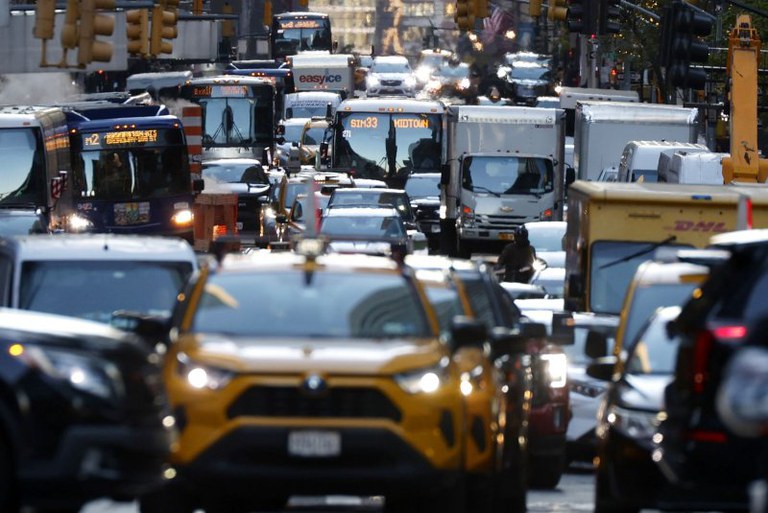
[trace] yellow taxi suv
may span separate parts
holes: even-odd
[[[460,371],[453,357],[460,347],[477,343],[478,331],[473,323],[455,324],[449,338],[441,337],[437,317],[412,269],[386,257],[323,253],[319,241],[301,240],[295,252],[229,255],[214,269],[204,268],[192,281],[178,302],[163,376],[180,436],[171,453],[169,479],[161,489],[142,498],[141,513],[191,513],[200,507],[207,512],[233,513],[280,508],[291,495],[384,495],[386,512],[465,511],[465,406]]]

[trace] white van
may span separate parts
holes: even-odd
[[[691,184],[723,184],[722,162],[723,158],[729,156],[729,153],[702,152],[691,153],[684,151],[678,151],[659,159],[659,182]]]
[[[301,92],[290,93],[285,95],[283,107],[282,119],[286,120],[294,118],[302,118],[325,117],[328,113],[327,109],[330,104],[330,110],[331,120],[343,98],[339,93],[327,91],[299,91]]]
[[[646,182],[658,182],[658,166],[660,154],[664,152],[685,151],[690,153],[699,152],[708,152],[709,150],[705,145],[685,142],[659,140],[661,141],[630,141],[625,146],[619,163],[618,176],[618,182],[632,182],[637,181],[641,178]]]

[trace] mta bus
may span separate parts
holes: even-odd
[[[393,187],[402,187],[409,173],[430,172],[440,172],[446,150],[444,144],[443,127],[445,108],[441,102],[389,97],[377,99],[349,99],[342,102],[336,110],[332,148],[332,168],[336,171],[344,171],[356,178],[366,178],[383,180]]]
[[[71,188],[67,186],[70,179],[70,158],[68,128],[64,113],[59,109],[41,106],[0,106],[0,157],[3,161],[0,177],[0,214],[3,218],[3,231],[7,228],[6,218],[26,213],[36,220],[30,223],[29,232],[70,231],[70,225],[77,225],[71,194]]]
[[[283,61],[288,56],[305,51],[326,51],[331,52],[333,48],[330,17],[327,13],[311,12],[286,12],[273,15],[270,36],[270,46],[272,58],[277,61]]]
[[[179,119],[169,114],[164,106],[118,105],[106,102],[85,102],[81,105],[64,107],[69,133],[72,175],[69,185],[83,230],[100,233],[134,233],[148,235],[179,236],[193,243],[193,209],[194,194],[202,190],[202,180],[191,180],[185,133]]]
[[[238,61],[237,64],[231,63],[224,72],[225,75],[262,78],[271,82],[275,88],[275,113],[282,113],[284,109],[285,95],[290,94],[296,91],[294,79],[292,70],[285,63],[279,67],[270,67],[262,66],[258,63],[254,61]]]
[[[180,98],[193,102],[201,106],[203,127],[202,143],[203,147],[203,160],[226,158],[253,158],[264,159],[267,152],[272,155],[275,126],[275,87],[271,81],[260,77],[223,76],[194,78],[185,82],[180,89]]]

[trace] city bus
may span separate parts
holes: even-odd
[[[387,181],[388,186],[402,188],[409,173],[440,172],[442,163],[445,159],[444,126],[445,107],[441,102],[389,97],[373,99],[349,99],[342,102],[337,108],[335,117],[331,167],[336,171],[346,172],[356,178],[369,178]]]
[[[175,116],[170,115],[164,106],[117,105],[109,102],[84,102],[83,104],[63,106],[69,130],[70,159],[72,169],[68,187],[72,190],[74,207],[79,217],[82,231],[101,233],[134,233],[148,235],[179,236],[193,243],[193,211],[194,194],[202,190],[202,180],[191,180],[186,140],[180,120]]]
[[[203,151],[202,156],[203,160],[227,158],[253,158],[262,159],[262,163],[268,164],[267,154],[272,155],[275,126],[275,104],[276,100],[275,87],[269,79],[261,77],[235,76],[223,76],[194,78],[185,82],[180,89],[180,98],[190,101],[201,106],[202,112],[203,133],[202,138]]]
[[[331,52],[333,48],[330,17],[327,13],[311,12],[285,12],[273,15],[270,36],[270,46],[272,58],[277,61],[284,61],[287,56],[296,54],[305,51],[326,51]]]

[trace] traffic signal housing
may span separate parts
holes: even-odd
[[[550,0],[547,15],[547,19],[555,21],[568,21],[568,11],[567,0]]]
[[[114,33],[115,20],[113,16],[98,12],[104,10],[115,10],[116,0],[80,0],[80,14],[78,52],[77,62],[79,67],[85,67],[93,61],[110,62],[113,52],[112,43],[96,39],[99,35],[110,36]]]
[[[567,14],[566,18],[569,31],[582,34],[590,35],[596,33],[597,8],[598,8],[597,0],[569,0]]]
[[[540,16],[542,12],[542,0],[529,0],[528,6],[529,12],[529,16],[534,18]]]
[[[471,31],[474,27],[474,12],[473,7],[469,0],[456,0],[456,9],[454,17],[455,22],[460,31]]]
[[[599,26],[598,31],[599,35],[617,34],[621,32],[620,12],[620,0],[599,0]]]
[[[150,37],[149,54],[154,57],[164,54],[171,54],[173,51],[173,44],[167,39],[174,39],[177,35],[176,22],[177,24],[177,13],[168,5],[166,1],[163,1],[153,7],[152,14]]]
[[[486,18],[490,16],[490,11],[488,3],[488,0],[471,0],[472,4],[472,11],[475,19],[481,19]]]
[[[147,9],[135,9],[126,11],[126,20],[127,26],[126,30],[127,38],[127,50],[129,54],[144,57],[149,55],[149,14]]]
[[[38,39],[47,40],[52,39],[54,35],[55,12],[56,4],[55,0],[37,0],[35,11],[35,23],[33,31],[33,36]]]
[[[669,31],[667,35],[668,41],[664,50],[669,54],[661,59],[667,62],[667,77],[671,84],[677,87],[686,88],[703,89],[706,83],[707,75],[705,70],[696,68],[693,66],[706,64],[709,56],[709,45],[702,38],[710,34],[713,26],[713,19],[707,14],[696,10],[683,2],[675,1],[668,12],[669,18],[667,25],[662,30],[662,47],[664,47],[663,40],[665,29]]]

